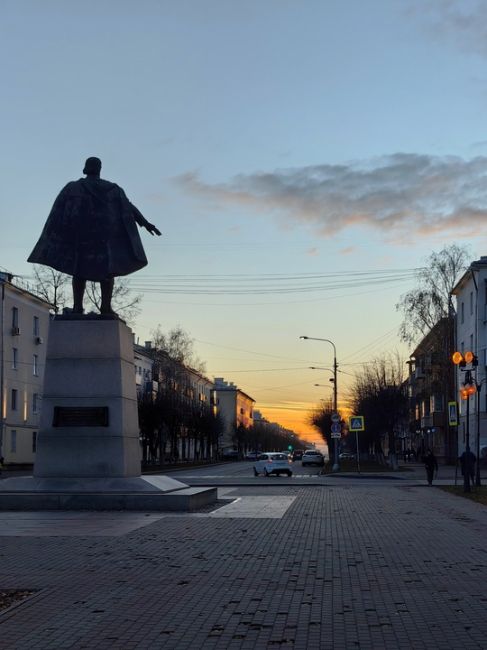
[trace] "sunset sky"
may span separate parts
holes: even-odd
[[[135,331],[142,343],[159,323],[164,331],[180,324],[194,338],[197,355],[206,362],[207,374],[231,380],[256,399],[256,408],[272,420],[308,433],[307,414],[321,399],[331,397],[330,371],[310,371],[309,365],[332,367],[333,347],[324,342],[298,340],[300,335],[329,339],[336,345],[339,368],[339,402],[345,407],[353,375],[364,363],[394,350],[409,354],[396,333],[402,316],[394,309],[401,295],[414,285],[414,272],[431,252],[453,242],[469,245],[473,259],[487,253],[485,226],[487,215],[487,3],[462,0],[245,0],[116,0],[4,0],[1,7],[0,34],[3,92],[0,108],[2,126],[0,267],[27,278],[33,272],[26,259],[38,237],[57,193],[68,181],[81,177],[85,158],[94,154],[103,160],[102,176],[120,184],[141,212],[164,232],[160,239],[141,232],[150,265],[131,277],[132,289],[145,295]]]

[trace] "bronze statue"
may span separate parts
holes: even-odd
[[[148,265],[136,224],[147,229],[151,234],[161,235],[160,231],[145,219],[138,209],[128,200],[122,188],[114,183],[100,179],[101,159],[91,156],[86,161],[83,172],[87,177],[69,183],[62,189],[54,203],[38,242],[27,261],[45,265],[72,276],[74,304],[73,313],[83,313],[83,298],[87,280],[99,282],[102,296],[101,314],[114,314],[111,307],[114,277],[128,275]]]

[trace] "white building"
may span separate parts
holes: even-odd
[[[456,298],[457,307],[456,326],[456,340],[455,349],[463,353],[470,351],[477,355],[478,365],[472,374],[476,384],[480,387],[480,392],[469,397],[469,423],[470,445],[472,451],[477,454],[477,433],[480,428],[479,448],[482,455],[487,456],[487,378],[486,370],[487,362],[487,256],[483,256],[478,260],[473,262],[454,288],[452,293]],[[467,430],[466,401],[461,400],[457,390],[460,416],[459,420],[458,439],[459,455],[464,450]],[[465,372],[458,366],[457,375],[457,389],[461,387],[465,379]]]
[[[42,398],[42,391],[47,339],[50,319],[50,305],[28,291],[14,284],[12,275],[0,272],[0,385],[1,407],[0,436],[0,456],[4,457],[5,463],[21,464],[34,462],[35,456]]]
[[[144,394],[148,394],[157,395],[158,387],[158,382],[154,378],[153,365],[154,367],[154,358],[152,345],[150,341],[145,341],[144,347],[134,342],[134,364],[136,389],[138,397]]]
[[[222,435],[219,447],[221,452],[237,449],[236,433],[239,427],[250,428],[253,424],[253,406],[256,401],[240,389],[232,382],[227,382],[222,378],[215,378],[214,385],[217,409],[224,422],[224,431]]]

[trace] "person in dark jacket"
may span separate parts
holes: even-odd
[[[467,452],[465,451],[461,454],[460,459],[462,476],[466,477],[465,476],[467,469],[472,483],[474,482],[475,472],[476,455],[470,450]]]
[[[29,262],[43,264],[73,277],[74,313],[81,313],[86,281],[95,281],[100,283],[102,297],[101,310],[102,314],[113,314],[111,307],[114,277],[127,275],[146,266],[147,261],[137,227],[143,227],[151,234],[161,235],[160,231],[145,219],[138,209],[128,200],[122,188],[114,183],[100,179],[101,159],[91,156],[86,161],[83,172],[87,177],[69,183],[63,188],[55,201],[40,237],[28,259]]]
[[[434,478],[435,471],[438,472],[438,463],[436,458],[431,450],[432,449],[427,449],[425,456],[423,458],[423,462],[425,466],[427,477],[428,484],[431,486]]]

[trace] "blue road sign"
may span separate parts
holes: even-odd
[[[351,416],[349,422],[349,430],[352,431],[365,431],[364,416]]]

